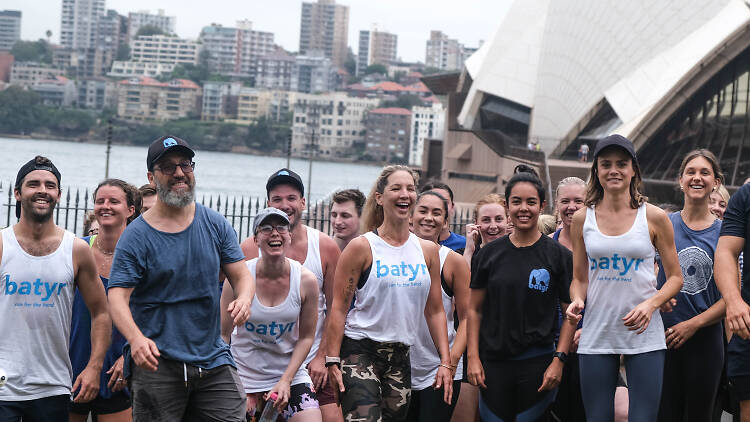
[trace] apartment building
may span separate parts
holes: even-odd
[[[140,121],[163,120],[169,120],[188,117],[199,113],[199,102],[201,94],[201,87],[191,81],[183,79],[177,79],[163,83],[149,77],[138,77],[119,82],[117,90],[118,103],[117,112],[118,116],[124,119]]]
[[[152,26],[158,28],[166,34],[175,34],[176,16],[167,16],[163,9],[159,9],[155,14],[145,10],[129,13],[128,18],[128,35],[130,40],[134,39],[139,29],[144,26]]]
[[[320,52],[326,57],[332,60],[333,65],[337,67],[343,67],[346,58],[348,46],[349,6],[335,4],[335,0],[318,0],[318,3],[306,2],[302,3],[300,27],[300,34],[299,53],[304,56],[316,52]]]
[[[203,28],[198,41],[202,43],[204,50],[210,54],[209,62],[211,68],[220,74],[233,77],[248,78],[255,76],[259,60],[275,50],[274,33],[252,30],[252,22],[247,20],[237,22],[237,28],[224,27],[215,23]]]
[[[441,103],[435,103],[430,107],[424,107],[416,106],[412,108],[411,113],[412,124],[409,145],[408,165],[422,167],[425,141],[431,139],[438,139],[442,140],[444,135],[444,127],[445,111]]]
[[[11,50],[16,41],[20,40],[21,32],[21,26],[22,12],[15,10],[0,10],[0,51],[7,51]]]
[[[58,76],[63,76],[64,72],[62,69],[51,67],[47,65],[34,62],[14,62],[11,68],[9,83],[12,85],[16,85],[24,87],[30,87],[42,80],[54,79]]]
[[[408,150],[410,134],[411,118],[412,113],[409,109],[393,107],[389,108],[379,108],[367,111],[364,123],[366,133],[365,138],[366,154],[377,161],[392,163],[406,163],[408,159]]]
[[[389,65],[397,60],[397,35],[382,31],[378,31],[374,25],[371,31],[360,31],[359,40],[356,73],[358,75],[362,74],[369,65],[376,64]]]
[[[200,46],[198,42],[173,36],[161,35],[151,35],[149,36],[139,36],[132,40],[130,44],[131,54],[131,61],[135,62],[177,64],[197,64]]]

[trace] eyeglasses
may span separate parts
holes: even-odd
[[[160,170],[163,174],[170,176],[173,175],[178,167],[181,169],[184,174],[193,173],[195,166],[195,162],[184,161],[177,164],[171,163],[166,163],[153,168],[156,170]]]
[[[289,225],[283,224],[285,225],[278,225],[274,226],[270,225],[262,225],[258,227],[258,231],[259,231],[267,235],[271,234],[274,229],[280,234],[284,234],[288,232],[289,230]]]
[[[87,234],[90,236],[97,235],[98,235],[99,229],[97,228],[93,228],[89,229]]]

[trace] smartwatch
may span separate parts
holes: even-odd
[[[566,362],[567,356],[564,352],[560,352],[556,351],[553,355],[553,358],[557,357],[562,363],[564,363]]]

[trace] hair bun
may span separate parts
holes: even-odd
[[[533,176],[539,177],[538,173],[531,167],[525,164],[518,164],[514,169],[513,174],[525,173],[529,173],[535,175]]]

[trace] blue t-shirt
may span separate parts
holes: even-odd
[[[750,218],[750,183],[741,187],[730,199],[725,212],[720,236],[733,236],[745,239],[743,255],[750,254]],[[750,341],[744,340],[737,335],[733,335],[728,347],[728,362],[727,371],[729,376],[743,376],[750,375]],[[750,303],[750,292],[744,280],[748,280],[748,273],[750,266],[743,266],[741,275],[743,282],[741,288],[742,298],[746,303]]]
[[[156,343],[162,357],[207,369],[214,368],[226,364],[234,365],[229,346],[220,337],[220,303],[219,275],[220,265],[245,260],[235,233],[226,219],[216,212],[196,203],[194,219],[190,226],[178,233],[168,233],[155,230],[141,216],[128,225],[117,244],[110,275],[109,288],[120,287],[133,289],[130,299],[130,309],[135,322],[144,335]],[[129,372],[130,347],[126,346],[124,352],[126,377]]]
[[[673,226],[675,244],[684,282],[680,291],[675,297],[678,303],[671,312],[662,312],[661,316],[665,327],[669,327],[690,319],[706,311],[721,298],[713,276],[714,254],[722,225],[721,220],[716,219],[711,226],[702,230],[691,230],[681,218],[680,212],[675,212],[668,215]],[[657,277],[657,288],[661,288],[666,283],[666,274],[659,260],[659,271]]]
[[[445,246],[449,248],[454,251],[459,250],[457,249],[465,248],[466,244],[466,238],[451,231],[449,237],[444,240],[439,242],[441,246]]]

